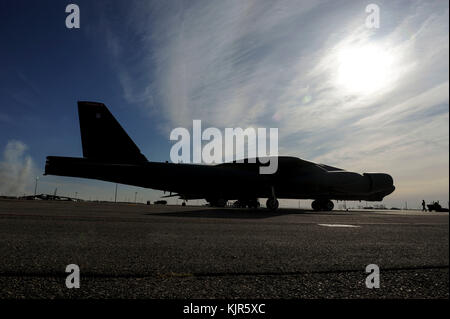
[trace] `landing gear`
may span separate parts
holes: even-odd
[[[278,209],[279,205],[279,203],[277,199],[275,198],[269,198],[266,203],[266,206],[269,210],[274,211]]]
[[[255,209],[260,207],[260,204],[258,200],[256,199],[249,200],[243,199],[239,199],[241,200],[237,200],[233,205],[233,207],[238,208],[246,208],[246,207]]]
[[[218,198],[220,199],[208,200],[208,201],[210,205],[210,206],[215,207],[225,207],[227,203],[227,200],[222,198]]]
[[[314,200],[311,205],[313,210],[318,211],[329,211],[333,210],[334,206],[334,203],[330,200]]]
[[[269,210],[274,211],[278,209],[279,205],[279,203],[277,199],[276,200],[275,190],[273,186],[272,185],[271,190],[272,197],[268,198],[266,202],[266,206]]]
[[[311,205],[313,210],[315,211],[319,211],[321,210],[321,206],[319,201],[315,200],[314,200]]]
[[[324,210],[328,211],[332,211],[334,207],[334,203],[330,200],[326,200],[328,201],[325,201],[324,206],[325,209]]]
[[[256,199],[252,200],[249,200],[247,203],[248,208],[256,209],[260,207],[260,204],[258,200]]]

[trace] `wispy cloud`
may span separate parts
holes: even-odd
[[[10,141],[6,146],[3,153],[3,158],[0,164],[0,194],[5,195],[22,195],[26,192],[29,192],[32,184],[36,175],[36,171],[31,157],[26,155],[27,146],[23,143],[19,141]]]
[[[311,1],[177,1],[168,3],[137,2],[127,13],[128,20],[125,25],[107,28],[107,38],[126,99],[161,115],[162,128],[167,132],[178,125],[189,127],[194,119],[201,119],[204,125],[220,127],[279,127],[281,153],[299,156],[355,170],[387,171],[393,174],[399,186],[393,196],[405,197],[425,192],[430,196],[448,196],[448,40],[448,2],[380,2],[381,14],[380,29],[370,30],[365,28],[365,4],[359,2]],[[381,86],[369,92],[353,92],[339,84],[339,56],[343,49],[374,46],[392,59]]]

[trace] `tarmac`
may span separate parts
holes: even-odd
[[[318,212],[296,209],[281,209],[275,213],[262,209],[254,210],[226,208],[83,202],[0,200],[0,299],[43,298],[79,298],[198,299],[269,298],[292,299],[317,298],[449,298],[449,213],[377,210]],[[68,264],[77,264],[80,269],[80,288],[67,289],[65,282],[68,275],[65,271]],[[366,288],[366,267],[370,264],[378,265],[380,272],[380,288]]]

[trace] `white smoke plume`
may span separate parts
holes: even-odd
[[[21,195],[31,188],[35,177],[34,174],[34,165],[31,157],[24,155],[28,147],[20,141],[12,140],[7,144],[3,153],[3,157],[0,163],[0,195]]]

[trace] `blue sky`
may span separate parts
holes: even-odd
[[[406,200],[417,206],[422,199],[448,201],[449,122],[448,71],[449,14],[447,1],[377,1],[380,11],[380,29],[368,29],[365,24],[367,1],[233,1],[75,1],[81,12],[81,29],[65,28],[65,1],[2,1],[0,5],[0,35],[3,43],[0,52],[0,147],[2,151],[0,194],[34,192],[34,176],[42,174],[46,155],[82,156],[76,107],[77,100],[104,101],[149,160],[167,161],[172,143],[169,139],[170,130],[179,126],[190,128],[193,119],[201,119],[204,126],[227,127],[278,127],[280,154],[296,156],[360,172],[387,172],[393,175],[398,190],[386,199],[387,205],[401,205]],[[112,183],[60,177],[40,176],[39,192],[52,192],[57,187],[60,194],[73,195],[76,191],[86,198],[112,199],[114,188]],[[133,198],[136,190],[142,199],[157,199],[161,192],[120,186],[119,199]]]

